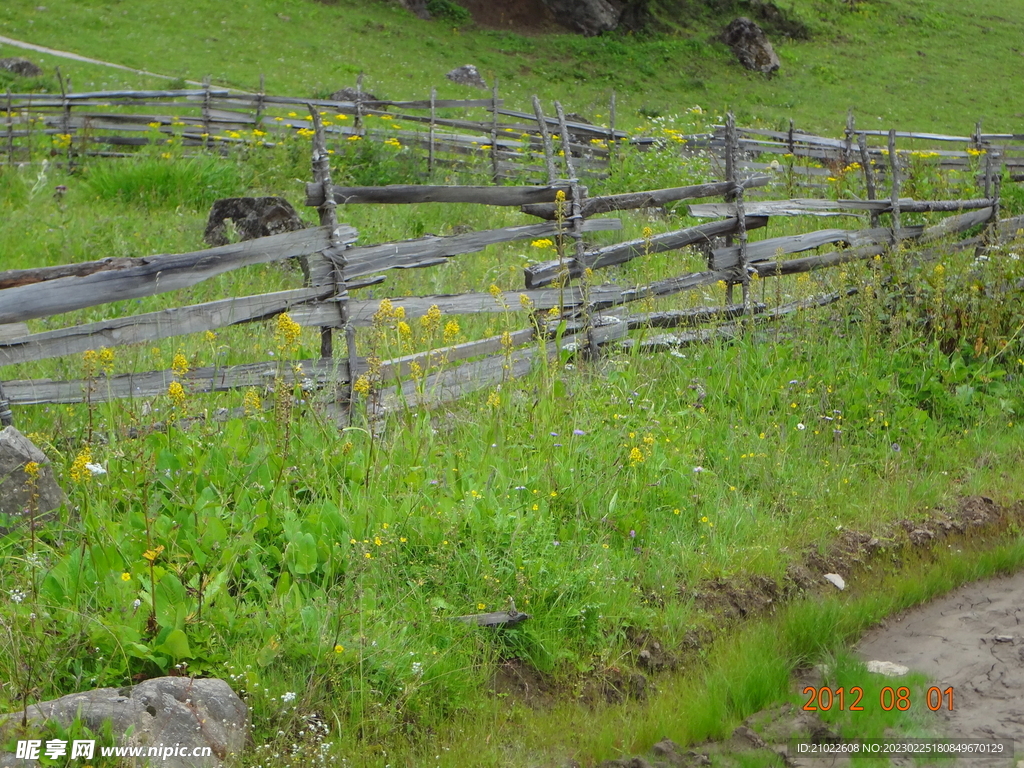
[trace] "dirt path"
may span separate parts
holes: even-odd
[[[1015,739],[1017,767],[1024,768],[1024,577],[1023,573],[968,585],[945,596],[892,617],[882,626],[867,633],[854,649],[862,660],[883,660],[897,663],[928,675],[941,688],[952,687],[954,691],[954,711],[944,713],[946,734],[950,737],[981,739]],[[973,758],[962,763],[975,768],[1013,765],[1010,761]]]

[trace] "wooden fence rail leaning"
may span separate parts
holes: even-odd
[[[594,354],[603,344],[640,342],[646,349],[688,343],[735,332],[739,319],[774,321],[799,310],[839,301],[840,292],[770,307],[752,300],[751,278],[777,278],[884,256],[901,243],[935,244],[986,224],[985,232],[938,247],[936,254],[988,246],[1015,238],[1024,218],[998,220],[999,184],[992,182],[984,199],[916,201],[899,195],[898,165],[889,168],[889,198],[862,200],[798,199],[755,201],[744,196],[769,185],[770,176],[745,172],[742,130],[731,127],[726,156],[729,178],[723,181],[591,198],[578,178],[567,138],[558,157],[549,138],[542,137],[546,182],[530,186],[462,187],[454,186],[342,187],[331,183],[327,127],[319,112],[324,102],[309,102],[314,180],[307,186],[307,205],[319,207],[320,226],[190,253],[102,259],[85,263],[0,272],[0,367],[264,321],[285,312],[299,325],[321,329],[320,358],[301,361],[301,370],[272,360],[183,371],[157,370],[73,380],[4,380],[0,386],[0,417],[11,420],[10,406],[159,397],[177,380],[195,393],[267,386],[273,377],[327,390],[341,420],[347,417],[358,377],[375,376],[374,407],[385,408],[448,399],[528,373],[540,358],[574,350]],[[382,302],[350,297],[350,291],[385,282],[391,269],[428,268],[494,244],[548,238],[558,243],[558,258],[524,268],[522,289],[390,298],[410,319],[438,311],[454,315],[521,312],[533,318],[517,331],[373,362],[357,352],[356,331],[372,324]],[[309,280],[301,287],[259,295],[234,297],[33,333],[26,323],[102,304],[177,290],[242,267],[296,257],[309,258]],[[428,202],[518,206],[534,223],[442,237],[432,236],[359,246],[357,230],[338,221],[338,205],[424,203]],[[725,202],[693,203],[690,213],[716,221],[599,247],[587,246],[584,234],[620,230],[621,221],[601,215],[670,202],[718,197]],[[693,245],[703,245],[708,268],[640,284],[596,281],[596,270]],[[668,296],[718,283],[744,285],[744,302],[720,307],[610,314],[608,310],[646,299]],[[746,235],[768,228],[773,217],[828,214],[847,211],[870,213],[877,225],[859,229],[820,229],[800,234],[754,240]],[[630,330],[643,327],[693,329],[634,342]],[[900,213],[951,213],[925,225],[902,225]],[[225,96],[211,90],[175,92],[187,100],[210,95],[203,105]],[[558,130],[563,138],[574,129],[557,104]],[[545,136],[549,125],[538,104],[535,116]],[[124,94],[123,99],[157,99],[164,91],[143,96]],[[341,330],[345,344],[336,350],[332,335]],[[557,335],[562,349],[544,340]],[[495,99],[482,101],[499,114]],[[566,179],[555,179],[561,161]],[[707,323],[725,323],[715,328],[694,328]]]

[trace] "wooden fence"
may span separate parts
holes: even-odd
[[[198,89],[159,91],[111,91],[54,95],[8,94],[0,99],[0,158],[10,164],[29,159],[33,144],[41,137],[50,143],[53,153],[71,163],[83,156],[122,157],[143,146],[178,140],[186,149],[225,149],[246,144],[269,145],[290,134],[311,135],[313,120],[304,113],[309,103],[320,111],[328,143],[363,138],[412,147],[424,153],[427,174],[437,169],[489,169],[493,181],[533,179],[542,184],[549,169],[543,163],[546,144],[564,128],[569,132],[568,148],[577,158],[578,170],[585,175],[604,177],[613,145],[628,135],[614,129],[614,96],[612,122],[608,128],[572,120],[563,121],[542,114],[538,105],[532,114],[505,108],[495,85],[490,98],[450,100],[436,98],[436,88],[427,99],[410,101],[305,99],[264,94],[245,94],[208,86]],[[452,112],[471,113],[485,111],[486,119],[446,116]]]
[[[300,374],[310,386],[335,388],[340,414],[346,413],[355,380],[371,373],[378,388],[376,402],[386,408],[452,398],[530,371],[539,355],[556,353],[554,345],[538,343],[537,334],[554,333],[546,318],[514,332],[374,363],[356,353],[355,329],[371,325],[381,302],[349,298],[349,290],[384,282],[389,269],[430,267],[496,243],[549,237],[561,242],[560,258],[525,268],[523,290],[391,298],[409,319],[427,314],[434,307],[447,314],[502,313],[523,305],[536,313],[554,311],[566,325],[561,347],[594,355],[604,343],[627,342],[630,330],[640,327],[691,327],[710,322],[731,322],[740,316],[773,320],[805,307],[838,301],[838,293],[770,308],[752,300],[751,278],[776,278],[881,256],[901,242],[932,243],[986,224],[984,232],[944,247],[945,251],[986,246],[1016,236],[1024,217],[1000,221],[998,183],[987,198],[951,201],[919,201],[900,196],[901,166],[890,161],[890,197],[863,201],[787,200],[751,203],[745,195],[769,184],[769,177],[744,175],[740,132],[730,118],[725,135],[726,181],[592,198],[578,182],[571,151],[562,151],[566,179],[542,186],[468,187],[435,186],[348,188],[332,184],[325,131],[319,113],[322,104],[311,104],[314,180],[307,188],[307,204],[318,207],[321,226],[197,252],[0,272],[0,367],[199,332],[271,318],[286,310],[299,325],[321,328],[321,356],[302,362],[302,374],[274,360],[180,372],[161,370],[67,381],[37,380],[4,381],[0,389],[0,416],[10,420],[9,406],[158,397],[177,379],[194,393],[267,385],[268,377],[280,376],[292,384]],[[308,285],[271,294],[237,297],[36,333],[29,333],[25,321],[119,300],[152,295],[188,286],[235,268],[311,254]],[[440,238],[435,236],[356,247],[356,230],[337,222],[337,204],[401,204],[414,202],[461,202],[518,207],[541,222]],[[709,223],[598,248],[586,248],[584,233],[620,229],[620,221],[600,214],[707,197],[724,197],[726,202],[691,205],[692,213],[719,218]],[[695,244],[707,245],[708,269],[638,285],[600,284],[591,277],[596,270]],[[828,229],[749,242],[748,232],[766,227],[773,216],[852,210],[888,217],[888,225],[849,230]],[[676,294],[723,281],[730,286],[726,307],[610,315],[607,310],[640,300]],[[729,331],[719,327],[645,339],[645,346],[684,343]],[[900,217],[908,212],[951,212],[930,226],[903,226]],[[556,157],[548,140],[544,162],[553,180]],[[564,149],[571,142],[559,104],[559,127]],[[344,333],[344,352],[335,351],[334,331]],[[780,258],[824,247],[840,247],[797,258]],[[732,302],[732,285],[742,286],[742,301]],[[416,368],[429,373],[425,378],[409,378]]]

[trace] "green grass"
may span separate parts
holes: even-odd
[[[682,742],[722,735],[749,713],[786,697],[792,669],[841,655],[841,645],[880,617],[969,579],[1020,566],[1019,541],[993,553],[910,563],[911,579],[881,561],[866,592],[780,608],[776,617],[722,634],[684,674],[662,676],[650,701],[582,709],[575,698],[635,667],[635,638],[643,633],[680,654],[693,634],[721,630],[718,617],[700,612],[690,596],[709,579],[782,578],[789,566],[849,529],[877,532],[979,491],[1008,502],[1022,497],[1020,294],[986,290],[1024,278],[1018,242],[977,263],[965,253],[913,267],[906,252],[887,262],[754,285],[765,303],[854,286],[861,294],[828,310],[805,313],[784,326],[670,354],[642,355],[613,350],[595,367],[561,358],[530,376],[430,413],[401,410],[378,432],[362,421],[340,432],[320,408],[331,394],[288,390],[279,380],[252,392],[101,404],[16,408],[17,425],[45,450],[69,489],[71,510],[29,539],[17,534],[0,540],[0,595],[25,594],[22,602],[0,599],[3,710],[29,689],[44,697],[166,672],[175,666],[228,679],[252,707],[257,744],[278,752],[298,743],[294,765],[316,763],[319,745],[302,724],[314,712],[330,723],[335,753],[359,764],[514,765],[573,757],[587,763],[644,749],[666,735]],[[731,77],[751,104],[758,88],[795,88],[802,101],[785,112],[820,128],[840,119],[843,84],[755,80],[734,71],[704,30],[665,39],[521,37],[431,26],[431,38],[406,14],[383,4],[250,3],[205,50],[174,39],[192,9],[141,4],[125,7],[5,5],[0,32],[18,37],[32,17],[34,41],[192,78],[211,70],[226,82],[254,86],[261,64],[288,56],[267,81],[276,92],[324,90],[352,79],[355,60],[379,62],[369,86],[388,96],[419,96],[438,81],[424,64],[479,54],[500,74],[530,66],[508,90],[523,99],[534,90],[599,113],[610,84],[595,70],[664,55],[648,92],[623,96],[625,120],[639,129],[635,109],[682,111],[674,62],[703,59],[715,85],[699,100],[711,111],[727,106]],[[185,160],[176,144],[122,161],[90,160],[71,176],[52,164],[0,170],[0,246],[5,269],[199,249],[209,198],[225,193],[282,194],[301,210],[309,144],[296,138],[276,148]],[[113,372],[247,363],[274,355],[283,365],[318,354],[319,334],[308,328],[291,344],[270,323],[223,329],[218,334],[115,349]],[[396,274],[357,298],[520,287],[522,265],[552,254],[519,242],[459,258],[445,266]],[[359,229],[362,243],[525,223],[517,211],[423,205],[347,207],[338,214]],[[284,265],[266,265],[225,275],[185,291],[29,322],[37,330],[237,295],[298,287],[301,277]],[[358,338],[361,350],[387,357],[438,344],[451,320],[458,341],[527,326],[527,314],[518,306],[488,316],[444,318],[434,327],[392,316]],[[818,39],[784,44],[784,57],[870,49],[855,30],[886,29],[896,15],[955,12],[862,3],[856,16],[799,3]],[[609,183],[592,185],[592,194],[703,181],[712,169],[667,151],[622,156]],[[413,165],[368,143],[336,153],[334,176],[356,184],[404,179]],[[514,661],[551,693],[545,710],[536,713],[515,696],[489,695],[494,673]],[[701,267],[695,254],[665,254],[602,273],[601,278],[632,284]],[[925,99],[888,97],[913,128],[965,129],[955,104],[930,124],[925,112],[947,97],[942,84]],[[3,378],[92,376],[101,391],[100,363],[75,357],[7,368]],[[534,617],[511,631],[490,632],[450,621],[450,616],[504,608],[509,597]],[[973,179],[939,175],[918,157],[910,183],[919,197],[972,192]],[[594,238],[601,243],[682,227],[689,219],[678,209],[664,220],[625,212],[623,231]],[[129,82],[116,73],[72,65],[77,90]],[[642,308],[684,307],[723,301],[718,286]],[[157,429],[165,421],[247,406],[246,416]],[[963,31],[925,24],[924,44],[946,45]],[[709,115],[653,122],[651,130],[694,128]],[[772,235],[811,228],[806,220],[772,224]],[[843,177],[833,189],[862,194],[859,179]],[[324,73],[316,50],[330,50],[337,71]],[[573,67],[586,79],[566,92],[564,73]],[[329,34],[340,18],[365,34]],[[82,475],[86,454],[108,474]],[[1003,191],[1013,213],[1022,201],[1009,183]],[[109,35],[122,18],[132,36]],[[1000,50],[1001,27],[984,39]]]
[[[253,90],[263,72],[269,92],[291,95],[328,93],[366,72],[366,88],[389,98],[424,98],[435,85],[443,99],[476,93],[445,81],[443,74],[459,63],[474,62],[489,81],[498,78],[504,98],[528,110],[531,94],[554,98],[600,122],[607,119],[610,91],[618,93],[620,125],[633,129],[643,124],[638,112],[673,114],[697,103],[721,115],[727,107],[736,111],[740,124],[757,121],[779,126],[794,118],[798,127],[835,134],[841,132],[847,109],[853,106],[861,126],[969,133],[980,119],[987,130],[1008,131],[1020,125],[1020,110],[1003,97],[1003,74],[1018,68],[1017,42],[1024,33],[1024,9],[998,0],[980,0],[969,8],[922,0],[847,3],[800,0],[787,4],[783,12],[811,29],[810,39],[773,38],[783,64],[780,73],[770,80],[742,69],[715,36],[732,17],[682,5],[668,15],[669,32],[662,35],[613,35],[591,38],[554,34],[533,37],[418,20],[392,3],[346,0],[328,5],[302,0],[252,0],[235,9],[207,1],[171,6],[151,0],[125,5],[59,2],[40,12],[31,0],[14,0],[0,9],[0,34],[133,67],[198,81],[211,74],[216,82]],[[123,73],[30,54],[51,68],[59,64],[80,91],[131,84],[158,85]],[[0,46],[0,55],[22,55],[16,48]]]

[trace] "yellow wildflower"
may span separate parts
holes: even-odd
[[[250,387],[245,392],[243,399],[243,408],[246,416],[252,416],[262,412],[262,405],[260,395],[255,387]]]
[[[353,385],[353,390],[357,393],[365,396],[369,394],[371,387],[369,378],[364,374],[359,376]]]
[[[131,574],[128,572],[123,572],[121,575],[121,580],[126,582],[131,580]]]
[[[164,550],[164,545],[159,545],[154,549],[148,550],[143,553],[143,558],[151,563],[155,562],[155,561]]]
[[[88,482],[93,475],[86,465],[92,463],[91,449],[86,445],[78,453],[73,462],[69,472],[72,480],[77,483]]]
[[[453,320],[450,320],[445,324],[443,336],[445,342],[449,343],[455,340],[458,336],[461,330],[457,321]]]
[[[23,472],[33,480],[37,478],[41,469],[40,463],[33,461],[29,461],[24,467]]]
[[[178,351],[173,358],[171,369],[174,374],[180,377],[186,376],[190,369],[189,363],[185,355]]]
[[[435,304],[430,307],[425,315],[420,318],[420,323],[424,331],[429,332],[435,331],[440,325],[442,317],[442,313],[438,305]]]
[[[83,354],[83,361],[86,377],[92,377],[95,373],[99,358],[98,357],[98,353],[94,350],[86,350]]]
[[[104,347],[99,350],[98,359],[100,364],[105,374],[110,375],[113,370],[115,358],[115,353],[113,349]]]
[[[299,338],[301,334],[301,328],[286,312],[278,315],[274,335],[278,350],[284,352],[293,352],[298,345]]]
[[[176,381],[172,381],[168,388],[168,395],[176,407],[180,408],[184,408],[186,400],[185,392],[180,382]]]

